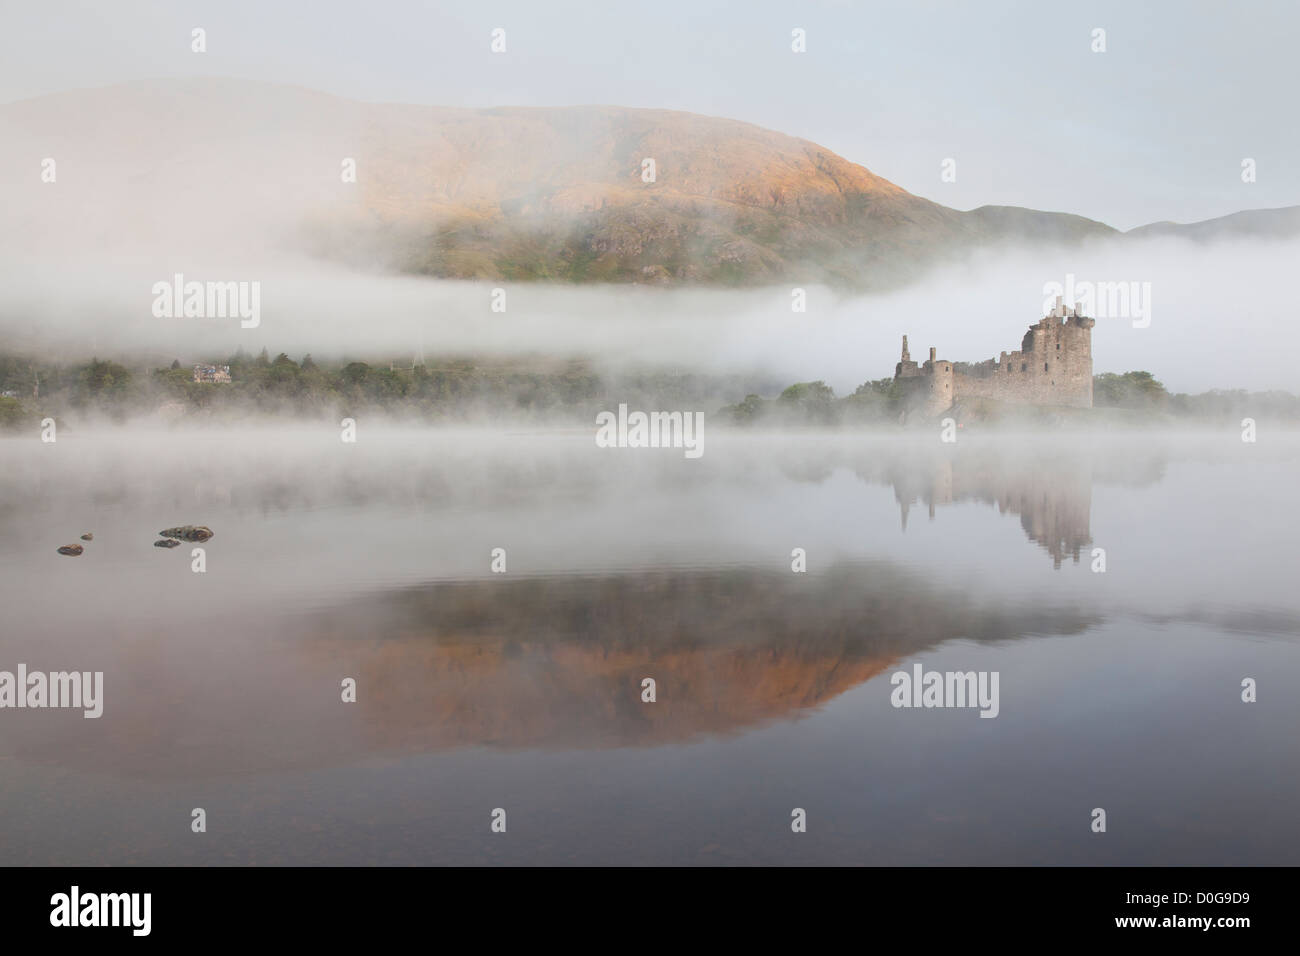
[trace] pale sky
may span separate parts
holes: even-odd
[[[1124,229],[1157,220],[1194,221],[1245,209],[1300,204],[1300,125],[1294,121],[1300,80],[1300,3],[1290,0],[1235,2],[933,2],[879,3],[755,0],[634,3],[549,0],[514,2],[396,2],[116,0],[110,3],[0,0],[0,103],[68,89],[157,77],[215,75],[290,83],[357,99],[473,107],[602,103],[676,109],[739,119],[818,142],[919,195],[962,209],[1001,203],[1082,214]],[[207,53],[190,52],[191,28],[207,29]],[[1243,184],[1240,165],[1245,157],[1257,161],[1257,182]],[[491,30],[505,29],[507,53],[490,52]],[[807,53],[791,52],[791,30],[806,30]],[[956,159],[957,182],[941,182],[941,163]],[[1106,52],[1091,52],[1095,28],[1105,29]]]

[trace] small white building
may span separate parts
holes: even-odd
[[[226,384],[231,383],[230,366],[195,365],[193,370],[194,382],[199,383]]]

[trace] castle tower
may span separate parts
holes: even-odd
[[[909,378],[920,374],[920,370],[916,362],[911,359],[908,343],[908,336],[904,335],[900,362],[896,364],[895,378]]]
[[[927,365],[927,383],[924,407],[926,415],[933,416],[947,410],[953,403],[956,397],[955,390],[955,381],[952,362],[945,360],[939,360],[935,358],[936,349],[931,348],[931,360]]]
[[[1091,332],[1096,320],[1079,314],[1078,307],[1067,306],[1059,296],[1055,307],[1040,321],[1028,329],[1023,338],[1020,352],[1011,354],[1012,362],[1020,361],[1024,374],[1017,377],[1013,394],[1009,400],[1032,404],[1061,405],[1089,408],[1093,406]]]

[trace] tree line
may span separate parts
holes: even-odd
[[[631,372],[615,377],[598,375],[585,361],[476,360],[457,356],[398,368],[355,360],[316,362],[309,353],[296,360],[282,352],[272,358],[265,349],[255,357],[241,350],[223,360],[182,363],[178,357],[165,367],[134,366],[99,357],[68,364],[0,353],[0,428],[27,427],[45,417],[105,418],[119,423],[144,414],[216,420],[273,415],[313,418],[378,411],[394,417],[432,423],[506,419],[590,424],[596,413],[626,401],[635,407],[703,410],[716,420],[742,427],[829,427],[899,423],[907,399],[891,377],[864,382],[850,395],[839,396],[823,381],[799,382],[784,388],[741,378],[666,371]],[[1300,399],[1288,392],[1211,391],[1193,395],[1169,392],[1150,372],[1103,373],[1094,377],[1094,408],[1127,413],[1130,418],[1152,420],[1227,421],[1249,416],[1300,423]],[[228,384],[194,382],[193,365],[229,366],[232,381]],[[972,403],[961,410],[973,419],[997,417],[985,404]],[[743,395],[742,400],[726,405],[729,396]]]

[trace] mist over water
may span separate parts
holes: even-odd
[[[891,376],[903,333],[917,352],[934,345],[942,358],[977,362],[1017,348],[1026,328],[1043,315],[1044,285],[1066,281],[1150,283],[1150,326],[1138,328],[1130,317],[1100,317],[1093,336],[1095,372],[1150,371],[1173,391],[1199,392],[1210,389],[1293,390],[1297,331],[1278,309],[1281,278],[1300,254],[1299,243],[1251,241],[1198,244],[1168,237],[1067,251],[1005,249],[939,268],[924,283],[891,293],[851,296],[822,287],[807,288],[807,312],[792,312],[790,285],[737,291],[464,282],[351,273],[300,258],[254,268],[202,263],[7,260],[0,268],[0,330],[10,350],[80,361],[91,356],[216,361],[239,349],[379,361],[438,355],[589,357],[602,370],[644,365],[719,374],[758,373],[785,383],[822,379],[844,395],[864,381]],[[188,280],[260,282],[261,311],[259,327],[244,329],[237,318],[155,318],[153,284],[171,281],[178,272]],[[506,312],[492,312],[493,289],[506,289]]]
[[[1247,446],[1235,431],[1117,437],[967,436],[947,447],[927,436],[711,435],[704,458],[688,460],[677,450],[597,449],[590,434],[370,428],[349,446],[332,429],[118,430],[0,441],[0,571],[6,606],[0,668],[103,670],[105,712],[7,711],[3,852],[11,862],[440,863],[500,862],[1059,863],[1295,863],[1295,767],[1297,705],[1280,690],[1299,676],[1300,603],[1290,582],[1291,484],[1300,438],[1275,434]],[[1000,671],[1001,712],[895,710],[888,675],[919,663],[928,669]],[[210,526],[205,573],[193,573],[190,543],[169,552],[151,547],[158,530],[187,522]],[[1124,822],[1123,839],[1090,840],[1078,793]],[[187,815],[198,787],[221,841],[190,841]],[[492,843],[481,809],[507,804],[512,840]],[[790,845],[788,807],[807,806],[819,825]],[[1265,706],[1238,702],[1244,676],[1258,678]],[[86,530],[95,534],[77,559],[54,553]],[[342,678],[358,680],[357,704],[339,703]],[[657,678],[659,702],[639,701],[644,676]],[[806,550],[808,573],[791,573],[792,548]],[[506,573],[491,572],[493,548],[505,549]],[[1107,573],[1094,573],[1094,548],[1106,549]],[[1266,775],[1268,788],[1237,785]]]

